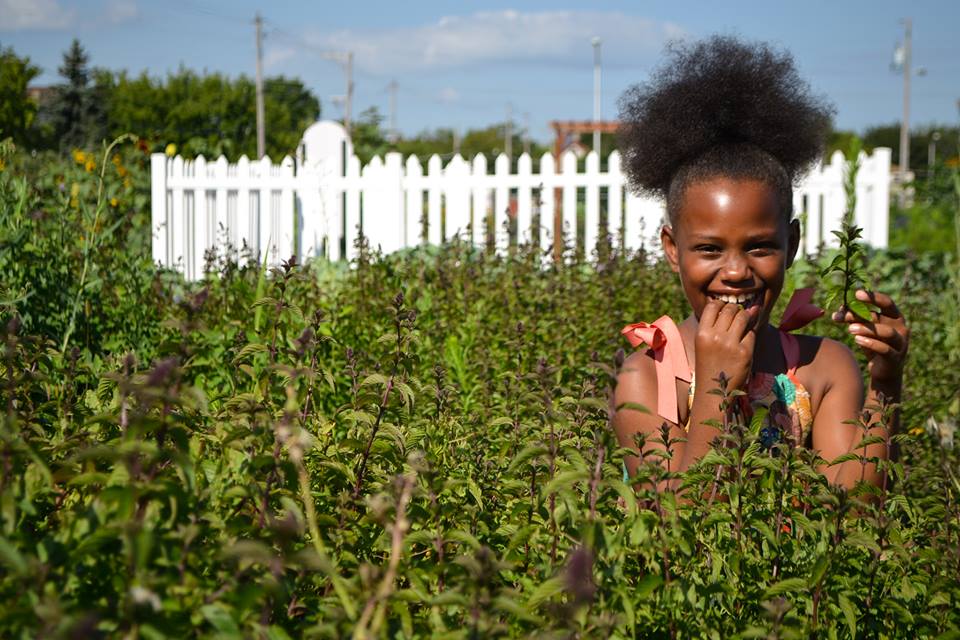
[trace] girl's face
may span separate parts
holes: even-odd
[[[742,304],[751,314],[750,329],[764,326],[782,289],[785,271],[792,263],[799,243],[799,223],[787,221],[779,208],[776,192],[764,183],[755,180],[718,177],[687,186],[674,228],[666,225],[661,234],[665,254],[674,271],[679,274],[684,291],[698,320],[708,300],[715,299]]]

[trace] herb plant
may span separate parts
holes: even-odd
[[[613,248],[598,259],[543,265],[541,252],[524,246],[504,258],[458,243],[380,257],[362,242],[351,266],[290,260],[270,272],[254,261],[210,255],[205,280],[190,284],[149,264],[145,164],[129,148],[105,171],[103,225],[67,350],[61,349],[75,289],[62,290],[83,271],[85,240],[63,229],[79,229],[81,199],[95,203],[94,174],[75,160],[6,155],[0,175],[0,637],[259,638],[703,637],[948,638],[960,634],[960,450],[925,429],[960,385],[960,373],[943,355],[952,318],[938,307],[951,285],[942,261],[877,253],[870,270],[881,287],[899,286],[901,306],[917,327],[911,347],[922,366],[908,369],[900,433],[885,443],[903,449],[901,461],[884,465],[891,482],[875,492],[862,485],[846,493],[826,484],[816,452],[769,440],[761,418],[724,421],[716,448],[682,475],[647,455],[633,478],[623,481],[621,449],[609,426],[609,396],[624,358],[618,329],[630,321],[684,312],[683,294],[664,264]],[[870,434],[849,456],[861,463]],[[667,457],[677,443],[662,433]]]

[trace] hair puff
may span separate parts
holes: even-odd
[[[670,193],[672,180],[685,167],[705,156],[738,154],[738,150],[754,148],[778,161],[790,184],[821,156],[833,109],[822,99],[812,94],[808,84],[800,78],[789,53],[776,51],[764,43],[746,43],[733,37],[715,36],[692,44],[673,44],[668,49],[668,61],[653,74],[650,82],[630,88],[621,99],[619,141],[624,160],[624,170],[633,188],[640,192],[666,198]]]

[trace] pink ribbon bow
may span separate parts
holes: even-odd
[[[678,410],[676,396],[675,379],[691,382],[691,371],[681,337],[676,325],[669,316],[664,315],[651,324],[642,322],[627,325],[621,332],[635,349],[643,343],[648,344],[653,352],[657,379],[658,399],[658,414],[676,424],[678,420]]]
[[[814,288],[803,288],[795,290],[784,312],[779,328],[783,331],[791,331],[803,327],[824,314],[823,309],[811,303],[814,292]]]

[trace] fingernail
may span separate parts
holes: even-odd
[[[862,345],[866,345],[868,341],[867,337],[861,336],[856,336],[854,339],[856,343]]]
[[[857,333],[861,331],[862,331],[863,327],[861,324],[854,323],[849,326],[849,331],[853,333]]]

